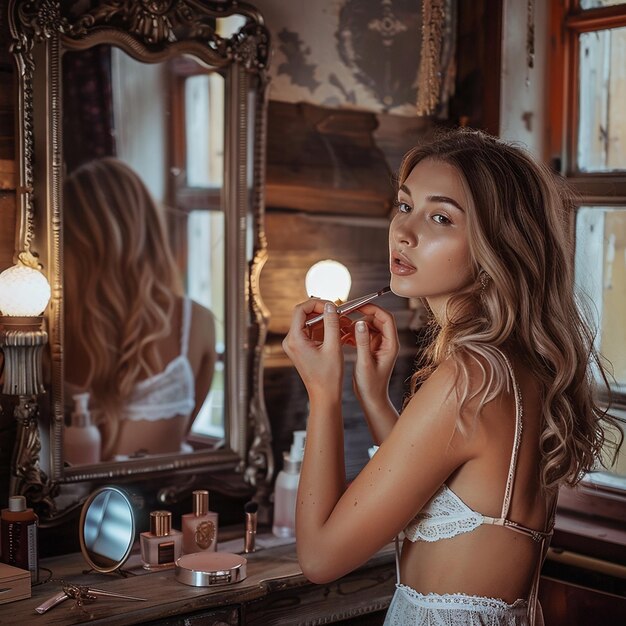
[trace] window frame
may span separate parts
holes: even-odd
[[[578,206],[605,207],[626,206],[626,172],[581,172],[576,163],[579,119],[579,37],[581,33],[622,27],[626,27],[626,4],[581,10],[579,0],[552,0],[550,16],[550,78],[549,95],[550,99],[548,141],[552,167],[564,177],[579,197]],[[597,486],[584,480],[575,488],[563,488],[560,494],[554,544],[567,548],[575,537],[571,546],[579,552],[596,553],[600,549],[589,542],[589,518],[593,518],[593,528],[597,529],[596,538],[607,536],[620,545],[625,541],[622,537],[616,538],[614,528],[616,524],[621,526],[626,519],[626,492]],[[611,401],[617,409],[626,409],[626,393],[612,392]],[[615,554],[615,559],[620,562],[625,555]],[[565,521],[559,533],[559,519]],[[570,226],[575,228],[575,215]],[[578,532],[572,533],[572,528],[578,528]],[[606,392],[600,399],[607,399]]]

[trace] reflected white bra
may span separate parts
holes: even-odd
[[[195,392],[193,372],[186,354],[181,354],[170,362],[163,371],[149,378],[137,383],[120,417],[121,419],[154,421],[173,417],[177,415],[190,415],[195,405]]]
[[[135,387],[120,415],[120,419],[154,421],[171,418],[180,415],[190,415],[195,406],[195,383],[193,371],[187,355],[188,349],[192,309],[190,298],[185,298],[183,302],[180,354],[167,364],[164,370],[150,377],[136,383]],[[67,390],[71,395],[84,391],[76,386],[66,383]],[[99,408],[91,406],[91,410],[96,414]]]
[[[188,297],[183,300],[181,339],[181,354],[171,361],[162,372],[138,382],[135,387],[122,414],[120,419],[154,421],[173,417],[177,415],[190,415],[195,405],[195,388],[193,372],[187,355],[191,320],[191,301]]]

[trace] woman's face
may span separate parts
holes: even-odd
[[[473,276],[467,231],[467,214],[470,202],[457,169],[446,163],[427,158],[416,165],[399,190],[396,211],[389,230],[391,289],[396,294],[405,297],[425,297],[436,315],[445,309],[445,304],[450,295],[472,282]]]

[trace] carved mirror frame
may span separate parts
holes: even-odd
[[[53,295],[46,314],[50,347],[50,381],[49,390],[50,454],[48,471],[40,467],[41,440],[37,429],[15,444],[11,493],[26,493],[44,520],[52,521],[60,516],[55,500],[60,484],[83,481],[140,479],[186,474],[186,491],[202,471],[205,477],[220,469],[237,475],[245,488],[255,489],[260,503],[267,499],[273,472],[270,429],[264,402],[261,372],[261,352],[265,340],[268,315],[259,293],[259,276],[267,255],[264,228],[264,170],[267,67],[269,36],[261,15],[252,5],[234,0],[104,0],[85,2],[81,14],[68,16],[60,0],[9,0],[8,9],[12,53],[17,71],[18,121],[16,135],[18,242],[32,229],[35,247],[51,286]],[[119,463],[109,462],[69,469],[63,467],[62,432],[64,421],[63,265],[61,49],[81,50],[102,43],[116,45],[140,62],[159,62],[181,54],[190,54],[226,75],[224,197],[227,278],[226,283],[226,381],[225,399],[227,420],[224,449],[189,454],[156,456]],[[237,14],[246,17],[245,25],[234,35],[223,39],[215,31],[215,19]]]

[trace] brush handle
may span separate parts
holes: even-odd
[[[47,600],[35,609],[36,613],[42,614],[65,600],[69,597],[65,592],[60,592]]]
[[[337,313],[340,315],[346,315],[354,311],[378,297],[390,291],[389,286],[380,291],[365,295],[347,302],[337,307]],[[324,316],[322,313],[304,322],[306,327],[310,327],[322,321]]]

